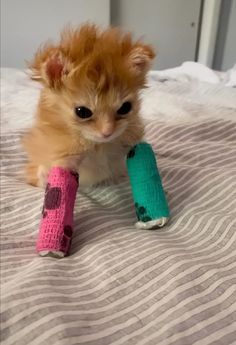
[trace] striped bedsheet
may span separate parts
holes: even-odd
[[[210,104],[202,103],[201,108],[207,114],[187,121],[164,121],[161,116],[153,116],[146,120],[146,138],[154,147],[172,215],[170,223],[162,229],[155,231],[136,230],[134,226],[135,214],[128,182],[124,181],[116,185],[101,186],[78,192],[75,210],[75,232],[70,256],[60,260],[38,257],[35,253],[35,243],[43,199],[43,191],[25,184],[22,177],[22,167],[26,159],[20,145],[20,139],[23,133],[22,128],[2,132],[1,141],[1,283],[1,336],[3,345],[80,345],[211,345],[227,345],[236,343],[236,149],[236,122],[232,117],[236,112],[232,99],[230,106],[221,106],[222,117],[213,118],[207,111],[220,108],[214,102]],[[199,108],[199,102],[188,96],[188,92],[184,93],[191,80],[181,80],[181,87],[172,81],[152,80],[167,98],[178,93],[177,103],[191,102],[193,112]],[[218,103],[227,86],[222,86],[218,91]],[[235,88],[231,87],[230,93],[236,96]]]

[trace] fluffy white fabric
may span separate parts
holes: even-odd
[[[216,72],[199,63],[191,62],[186,62],[179,67],[172,69],[160,71],[152,71],[149,75],[149,87],[142,94],[142,114],[145,118],[150,119],[158,116],[160,121],[167,122],[188,122],[197,121],[203,118],[210,117],[217,119],[224,117],[227,111],[227,117],[235,120],[236,98],[236,66],[227,72],[223,73]]]

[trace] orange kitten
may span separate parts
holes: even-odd
[[[154,57],[154,53],[151,47],[140,42],[133,42],[130,34],[123,34],[117,29],[108,29],[102,32],[96,26],[87,24],[78,29],[67,28],[62,34],[60,41],[57,45],[47,44],[38,50],[30,67],[33,73],[32,78],[41,82],[43,86],[37,110],[35,125],[25,136],[23,141],[29,160],[26,171],[28,183],[39,186],[43,186],[46,180],[48,171],[52,166],[58,165],[79,171],[81,185],[93,185],[106,179],[120,175],[123,170],[125,158],[128,149],[142,139],[143,133],[143,127],[139,115],[139,100],[138,93],[145,85],[145,77],[151,61]]]

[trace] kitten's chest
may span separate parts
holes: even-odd
[[[80,166],[80,170],[81,184],[86,186],[96,184],[104,180],[112,178],[116,179],[120,176],[124,174],[126,170],[125,166],[126,156],[129,149],[121,145],[113,144],[108,145],[104,145],[99,147],[95,150],[91,150],[86,156],[82,162]]]
[[[128,149],[121,145],[114,144],[108,144],[110,145],[105,145],[98,147],[96,150],[92,150],[88,155],[85,160],[95,167],[101,166],[108,169],[113,170],[114,168],[117,164],[119,165],[125,162],[126,157],[128,150]]]

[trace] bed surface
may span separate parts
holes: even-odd
[[[24,184],[22,170],[26,158],[20,146],[20,139],[24,131],[31,123],[39,89],[38,85],[28,79],[23,71],[7,69],[2,70],[1,163],[1,299],[1,333],[3,345],[80,345],[191,345],[227,345],[236,344],[236,70],[232,69],[226,73],[217,73],[198,64],[188,62],[175,69],[151,72],[149,76],[149,88],[142,93],[142,113],[146,126],[146,138],[153,145],[172,214],[171,222],[161,230],[155,231],[136,230],[134,226],[135,217],[130,188],[127,181],[113,186],[101,186],[78,193],[75,211],[75,232],[70,256],[61,260],[38,257],[35,253],[35,244],[43,201],[44,191]]]

